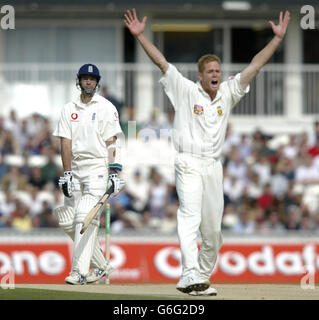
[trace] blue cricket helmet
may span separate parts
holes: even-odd
[[[83,64],[85,65],[81,66],[77,74],[78,81],[79,79],[80,81],[80,77],[84,75],[89,75],[95,77],[96,77],[97,81],[98,84],[101,78],[99,70],[94,64]]]

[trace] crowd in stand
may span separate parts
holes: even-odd
[[[222,228],[237,234],[280,232],[292,230],[319,231],[319,123],[315,122],[312,131],[288,136],[289,141],[278,141],[257,129],[250,135],[240,135],[234,132],[229,124],[223,151],[225,206]],[[58,179],[63,174],[62,169],[55,160],[60,152],[59,141],[52,136],[52,124],[50,120],[36,113],[24,119],[18,119],[16,112],[12,110],[8,117],[0,117],[0,228],[14,228],[21,231],[28,231],[34,228],[57,228],[58,224],[53,214],[53,208],[63,204],[63,197],[58,185]],[[151,167],[146,175],[136,168],[121,194],[111,199],[111,229],[114,234],[126,230],[149,230],[169,234],[176,234],[176,218],[178,206],[178,199],[174,184],[166,180],[159,167]],[[44,165],[29,165],[27,159],[33,155],[45,156],[47,160]],[[6,162],[6,156],[13,154],[20,155],[26,160],[19,165]],[[29,195],[27,202],[18,196],[21,192]],[[152,118],[152,129],[161,126]],[[44,192],[49,193],[52,198],[40,197]],[[105,216],[101,215],[101,228],[105,223]],[[164,126],[167,130],[171,122],[169,120]]]

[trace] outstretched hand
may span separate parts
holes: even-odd
[[[288,11],[286,11],[284,16],[283,18],[283,13],[282,11],[280,12],[279,21],[277,25],[272,21],[269,21],[270,24],[275,35],[279,37],[281,39],[283,39],[285,35],[289,23],[290,17],[290,12]]]
[[[142,33],[143,33],[146,23],[147,19],[147,17],[144,17],[141,22],[139,21],[137,17],[136,11],[133,7],[132,12],[129,10],[128,9],[126,14],[124,14],[125,19],[124,22],[127,27],[130,31],[133,36],[138,36]]]

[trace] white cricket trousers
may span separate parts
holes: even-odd
[[[72,162],[72,166],[73,176],[78,183],[81,194],[78,202],[75,206],[75,222],[74,249],[72,263],[72,270],[77,271],[84,276],[88,275],[90,263],[96,243],[99,224],[100,213],[95,217],[86,231],[81,236],[80,231],[82,228],[84,220],[88,213],[94,206],[107,189],[108,173],[108,166],[107,159],[78,159]]]
[[[176,188],[179,200],[179,208],[177,214],[177,227],[178,235],[182,257],[182,275],[185,276],[194,271],[198,271],[205,280],[209,280],[216,262],[218,253],[222,244],[221,225],[224,205],[223,190],[223,172],[222,165],[220,160],[211,159],[185,153],[178,153],[175,159],[175,170]],[[197,237],[200,230],[202,243],[199,252]]]

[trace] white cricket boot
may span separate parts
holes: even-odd
[[[109,276],[114,270],[114,269],[108,262],[105,267],[106,268],[92,268],[86,278],[86,282],[88,283],[92,283],[96,282],[102,278],[103,277],[107,275]]]
[[[201,291],[192,291],[188,294],[190,295],[195,296],[216,296],[217,294],[217,290],[215,288],[211,287],[208,288],[208,289]]]
[[[82,285],[86,283],[86,281],[85,277],[84,277],[76,271],[71,271],[70,275],[69,276],[65,278],[65,282],[69,284],[76,285]]]
[[[177,284],[176,289],[184,293],[189,293],[193,291],[201,291],[205,290],[209,288],[210,284],[209,280],[206,280],[202,279],[199,274],[194,272],[188,275],[184,276],[183,275]]]

